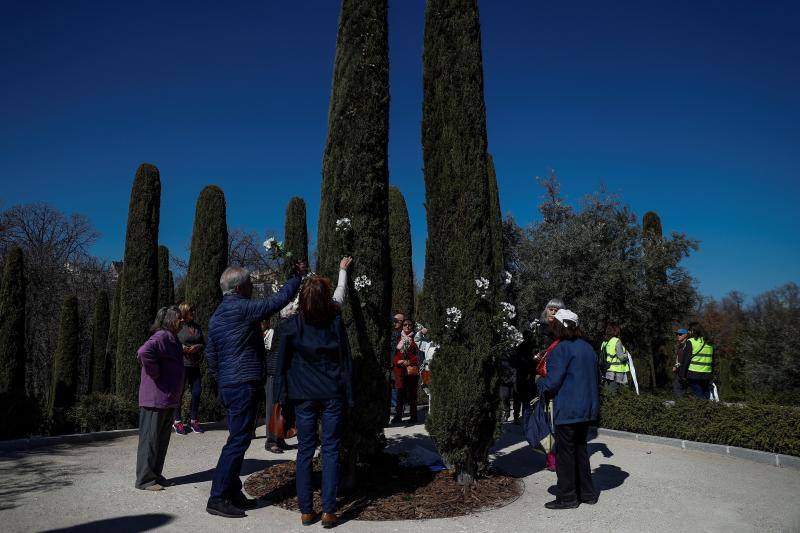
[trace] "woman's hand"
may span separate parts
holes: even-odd
[[[347,269],[352,262],[353,260],[354,259],[350,256],[344,256],[340,261],[340,270],[347,270]]]

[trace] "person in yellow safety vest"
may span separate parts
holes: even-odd
[[[600,349],[601,365],[605,369],[604,378],[604,387],[613,392],[617,391],[621,387],[627,385],[628,381],[629,364],[628,366],[629,355],[619,337],[621,332],[620,327],[616,324],[608,324],[606,328],[604,339]]]
[[[706,340],[707,335],[700,322],[693,322],[688,325],[688,342],[686,342],[682,356],[679,362],[678,375],[686,384],[694,396],[701,399],[709,399],[714,367],[714,349],[712,344]]]

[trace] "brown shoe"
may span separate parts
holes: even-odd
[[[322,515],[321,522],[324,529],[332,528],[336,526],[338,519],[335,513],[323,513]]]
[[[317,521],[319,517],[316,513],[301,513],[301,522],[303,526],[307,526],[311,525]]]
[[[142,490],[153,491],[160,491],[165,490],[163,486],[157,483],[155,483],[155,484],[147,486]]]

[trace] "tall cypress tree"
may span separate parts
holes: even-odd
[[[141,344],[148,338],[149,327],[154,318],[158,301],[158,237],[161,188],[159,170],[154,166],[146,163],[140,165],[136,173],[131,193],[127,226],[123,272],[120,278],[121,288],[118,322],[116,357],[116,393],[127,400],[135,401],[137,397],[140,374],[136,353]]]
[[[667,321],[667,317],[663,316],[663,310],[655,303],[661,301],[657,294],[666,288],[666,271],[657,264],[663,239],[662,226],[660,218],[657,213],[650,211],[644,214],[642,221],[643,242],[645,255],[646,275],[646,282],[650,296],[649,300],[654,305],[650,313],[650,326],[647,335],[650,341],[650,388],[655,389],[660,383],[665,384],[668,379],[668,358],[662,354],[665,342],[662,325]]]
[[[221,275],[227,267],[228,259],[228,232],[226,218],[226,205],[223,191],[215,185],[209,185],[202,190],[197,200],[188,271],[185,282],[185,300],[194,308],[194,320],[206,331],[210,317],[221,301],[222,295],[219,283]],[[200,408],[202,419],[217,419],[223,414],[217,398],[217,385],[211,373],[206,371],[205,359],[201,366],[204,374]]]
[[[25,395],[25,362],[26,358],[25,343],[25,320],[26,286],[24,260],[23,251],[16,246],[7,253],[3,270],[2,285],[0,292],[0,393],[7,393],[21,396]]]
[[[169,267],[169,251],[167,247],[163,245],[159,245],[158,250],[158,301],[157,308],[168,306],[174,304],[174,290],[171,285],[172,282]]]
[[[110,324],[108,293],[105,291],[100,291],[97,296],[93,312],[91,345],[90,350],[90,361],[92,361],[91,384],[91,392],[109,392],[110,388],[109,383],[109,373],[107,368],[106,347],[109,334],[109,322]]]
[[[425,297],[429,310],[433,336],[442,340],[434,362],[432,387],[433,413],[427,420],[427,426],[445,459],[452,464],[460,482],[469,483],[486,467],[488,454],[497,427],[496,358],[493,348],[497,337],[492,324],[494,309],[494,292],[491,287],[483,297],[476,294],[476,281],[483,277],[493,282],[497,279],[496,232],[493,226],[497,214],[489,181],[481,45],[477,0],[427,0],[423,63],[423,116],[422,133],[428,231],[425,272]],[[446,308],[457,307],[462,314],[461,320],[446,327]]]
[[[108,391],[112,393],[116,393],[116,355],[119,314],[121,291],[121,278],[117,280],[114,294],[114,298],[111,310],[111,316],[105,352],[106,361],[105,368],[107,375],[106,380],[108,384]]]
[[[400,190],[396,187],[389,187],[388,209],[389,213],[389,239],[392,275],[392,296],[391,311],[400,310],[410,317],[414,316],[415,306],[414,283],[413,277],[411,231],[406,203]]]
[[[388,352],[389,316],[391,297],[391,275],[388,239],[388,138],[389,98],[387,0],[343,0],[339,24],[327,137],[323,163],[323,178],[318,230],[318,270],[329,276],[336,276],[338,262],[343,254],[352,254],[356,260],[351,268],[349,296],[343,314],[351,342],[354,370],[355,407],[342,434],[341,446],[345,486],[354,483],[355,462],[376,455],[383,448],[383,429],[387,416],[385,409],[387,389],[383,371]],[[353,280],[362,276],[369,278],[371,284],[354,291]],[[337,232],[337,219],[350,219],[351,229],[341,227]]]
[[[285,262],[285,269],[287,274],[293,269],[293,265],[296,260],[304,260],[308,263],[308,239],[307,230],[306,207],[304,200],[298,197],[292,197],[289,202],[286,209],[284,233],[284,248],[287,254],[287,259]]]
[[[66,421],[66,412],[76,402],[78,376],[79,340],[80,332],[77,295],[68,295],[64,300],[61,312],[57,347],[53,360],[49,406],[49,413],[53,421],[53,426],[56,431],[65,430],[68,425]]]

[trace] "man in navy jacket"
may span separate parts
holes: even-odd
[[[239,476],[245,453],[251,443],[251,434],[256,415],[258,395],[265,378],[265,351],[259,323],[281,309],[293,300],[299,288],[302,276],[307,270],[305,262],[299,261],[295,266],[295,271],[277,294],[265,299],[251,300],[253,288],[249,271],[238,267],[228,267],[220,278],[220,286],[223,292],[223,299],[209,321],[206,350],[208,368],[217,380],[220,400],[227,411],[229,437],[221,452],[214,474],[211,491],[206,510],[211,514],[232,518],[245,516],[243,509],[253,509],[256,505],[255,500],[250,500],[241,492],[242,486]]]

